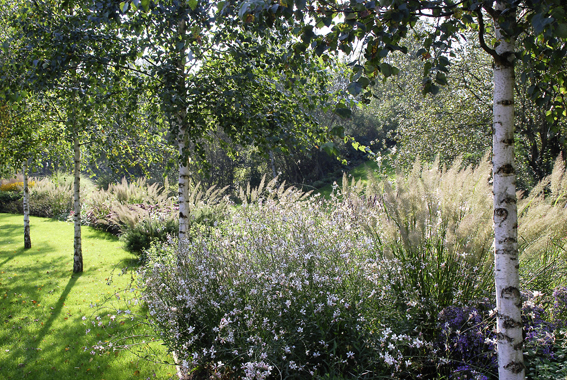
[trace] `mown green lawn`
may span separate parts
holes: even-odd
[[[0,214],[0,379],[106,379],[172,379],[175,371],[173,365],[157,364],[142,357],[157,351],[157,358],[164,361],[171,360],[159,342],[146,338],[137,338],[151,343],[138,345],[136,350],[105,351],[92,354],[92,347],[99,342],[115,341],[121,336],[144,335],[149,331],[131,319],[131,315],[143,315],[143,309],[132,301],[135,292],[131,292],[130,282],[137,265],[136,258],[122,249],[117,237],[83,226],[83,242],[84,270],[83,274],[72,274],[73,248],[73,226],[69,223],[43,218],[31,218],[32,249],[23,250],[23,219],[22,215]]]

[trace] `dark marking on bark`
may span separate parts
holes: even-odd
[[[504,53],[493,55],[494,60],[493,64],[493,68],[495,68],[495,66],[502,66],[502,68],[507,68],[512,67],[514,66],[515,56],[514,52],[504,52]]]
[[[497,218],[502,218],[502,221],[506,220],[508,215],[508,211],[504,208],[496,208],[494,211],[494,217]]]
[[[30,228],[29,224],[24,227],[24,249],[29,249],[32,247],[31,243],[30,232]]]
[[[520,298],[520,292],[518,288],[511,286],[502,289],[501,294],[501,298],[511,299],[514,298]]]
[[[187,217],[186,215],[181,212],[179,212],[179,218],[182,219],[186,219]]]
[[[516,374],[518,374],[524,371],[525,367],[523,363],[521,362],[516,362],[512,361],[504,366],[504,369],[508,370],[513,373]]]
[[[506,175],[510,175],[515,174],[515,170],[513,166],[510,164],[507,164],[503,165],[496,170],[496,174]]]
[[[513,243],[515,243],[517,240],[515,238],[511,237],[506,237],[508,238],[505,238],[499,241],[500,244]]]
[[[505,106],[509,106],[514,104],[514,101],[512,100],[500,100],[502,101],[498,101],[497,104],[500,104]]]
[[[510,197],[506,197],[500,201],[500,204],[516,204],[517,202],[516,197],[508,196]]]
[[[497,249],[495,250],[495,254],[499,255],[500,254],[514,256],[516,255],[516,251],[515,249],[505,248],[500,248],[502,249]]]
[[[524,341],[522,339],[522,341],[514,345],[513,344],[513,349],[516,350],[522,350],[524,345]]]
[[[500,341],[507,341],[508,343],[512,343],[513,341],[514,340],[510,337],[502,333],[497,333],[497,340]]]
[[[521,328],[522,326],[521,322],[518,322],[511,319],[505,319],[503,322],[503,327],[506,329]]]
[[[503,144],[508,145],[509,145],[509,146],[514,144],[514,140],[512,139],[505,139],[501,141]]]

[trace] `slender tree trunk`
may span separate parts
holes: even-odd
[[[494,72],[493,127],[493,171],[495,258],[495,274],[497,321],[497,343],[499,374],[499,380],[525,380],[525,368],[523,360],[523,344],[521,310],[521,299],[519,287],[519,269],[517,233],[516,175],[514,163],[514,61],[507,59],[514,54],[514,39],[506,39],[496,19],[495,30],[499,44],[496,49],[499,59],[495,59]],[[497,12],[507,8],[506,2],[497,2]],[[507,19],[515,18],[515,14],[508,14]]]
[[[272,172],[273,174],[273,178],[276,178],[277,176],[277,174],[275,164],[274,156],[272,151],[269,152],[269,153],[271,164]]]
[[[24,224],[24,248],[27,249],[31,248],[30,226],[29,213],[29,199],[28,176],[27,174],[28,170],[28,165],[27,160],[24,160],[23,165],[23,187],[24,185],[23,194],[23,202]]]
[[[177,114],[178,131],[179,133],[178,140],[179,158],[180,156],[179,167],[178,198],[179,208],[179,249],[181,250],[189,237],[188,235],[189,229],[189,216],[190,212],[188,198],[188,191],[190,175],[189,171],[187,149],[189,148],[187,137],[188,130],[187,121],[187,113],[184,105],[180,105]],[[187,52],[187,47],[181,49],[178,66],[180,76],[177,85],[177,91],[182,99],[184,99],[186,86],[185,80],[185,68]],[[185,41],[185,20],[182,19],[179,23],[178,28],[178,34],[181,41]]]
[[[81,212],[80,189],[80,176],[81,156],[79,140],[76,133],[73,138],[74,148],[74,259],[73,272],[78,273],[83,272],[83,261],[81,239]]]
[[[190,212],[188,198],[188,191],[190,176],[187,157],[184,151],[187,147],[186,140],[184,137],[186,133],[186,125],[181,121],[179,125],[179,135],[178,145],[180,158],[179,169],[178,197],[179,209],[179,248],[182,248],[188,238],[189,224],[189,216]]]

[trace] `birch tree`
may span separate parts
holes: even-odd
[[[363,44],[363,54],[355,56],[351,64],[354,69],[348,91],[369,102],[373,82],[380,77],[387,78],[397,73],[398,69],[384,60],[393,51],[407,52],[402,40],[411,34],[417,34],[423,45],[417,53],[425,62],[422,91],[436,94],[441,86],[447,83],[452,48],[461,41],[463,30],[476,30],[480,45],[493,58],[493,147],[494,243],[495,279],[497,311],[497,343],[499,379],[525,379],[525,369],[522,352],[523,345],[517,238],[516,173],[514,162],[514,64],[517,59],[533,63],[533,72],[523,73],[526,81],[532,80],[532,94],[546,93],[546,89],[555,86],[564,88],[565,73],[562,69],[567,52],[567,24],[566,5],[561,0],[548,0],[536,2],[509,0],[485,1],[467,0],[456,2],[447,0],[431,1],[403,1],[399,0],[339,2],[338,1],[298,1],[294,3],[248,2],[237,6],[244,18],[253,15],[263,23],[277,17],[287,19],[291,23],[302,23],[301,31],[305,50],[311,46],[318,54],[352,53],[357,42]],[[549,118],[560,117],[565,111],[562,93],[558,94],[548,112]],[[429,30],[419,31],[413,28],[421,17],[431,20]],[[538,75],[552,66],[555,78]],[[317,34],[312,31],[316,28],[328,27]],[[490,34],[493,38],[488,43],[485,39]]]
[[[286,32],[273,33],[256,28],[254,24],[239,19],[225,3],[203,0],[165,1],[142,1],[108,2],[99,14],[104,13],[109,21],[121,19],[119,27],[132,52],[131,57],[141,57],[130,63],[131,69],[144,73],[160,101],[160,108],[169,123],[171,135],[175,137],[178,151],[179,179],[179,243],[181,248],[188,238],[190,210],[187,193],[193,170],[205,167],[204,142],[215,138],[220,130],[232,143],[253,144],[265,153],[274,149],[288,152],[287,146],[307,144],[320,140],[328,132],[318,125],[310,113],[315,105],[314,99],[324,99],[326,74],[319,62],[302,59],[294,63],[286,53],[294,36]],[[221,146],[229,150],[233,145],[221,142]],[[310,73],[315,78],[307,81]]]
[[[14,31],[13,40],[19,44],[19,62],[9,61],[2,67],[17,66],[23,77],[14,87],[37,95],[55,111],[55,121],[62,146],[67,147],[68,156],[73,162],[74,184],[73,216],[75,229],[73,271],[77,273],[83,271],[83,260],[81,240],[81,217],[80,176],[84,154],[88,152],[91,156],[106,152],[110,160],[118,160],[123,157],[130,161],[132,154],[121,155],[120,150],[129,150],[129,144],[135,142],[139,150],[137,157],[139,163],[152,156],[145,154],[144,147],[152,145],[159,134],[147,131],[147,123],[139,119],[145,112],[140,106],[139,98],[144,98],[132,84],[140,80],[121,71],[119,60],[123,59],[122,46],[115,41],[116,35],[108,31],[104,37],[98,36],[89,20],[89,10],[68,2],[63,4],[37,1],[32,4],[20,6],[11,24]],[[115,58],[114,65],[108,65],[107,54]]]

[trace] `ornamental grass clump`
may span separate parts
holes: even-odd
[[[399,177],[394,185],[387,182],[372,185],[365,199],[374,199],[370,207],[363,207],[359,212],[363,213],[360,218],[366,217],[369,233],[381,244],[378,253],[382,262],[381,272],[392,291],[394,306],[400,310],[405,310],[408,305],[416,305],[422,315],[416,316],[428,324],[433,322],[440,311],[449,306],[462,304],[485,297],[492,287],[492,196],[489,182],[491,169],[490,164],[484,159],[477,168],[462,168],[459,160],[450,169],[441,169],[435,162],[431,168],[423,168],[417,160],[408,178]]]
[[[73,208],[73,181],[54,181],[49,178],[44,178],[36,182],[36,185],[30,189],[30,201],[29,205],[30,211],[30,215],[60,219],[65,220]],[[82,197],[86,196],[83,192]]]

